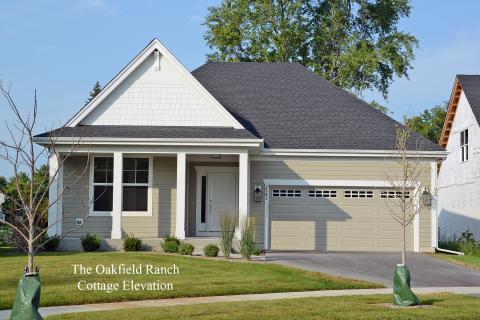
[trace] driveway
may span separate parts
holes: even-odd
[[[392,288],[394,266],[401,260],[400,253],[370,252],[330,252],[326,253],[312,252],[273,252],[267,254],[267,261],[311,271],[315,271],[329,274],[379,283]],[[480,287],[480,272],[462,267],[424,254],[408,253],[407,258],[407,265],[411,273],[411,287]]]

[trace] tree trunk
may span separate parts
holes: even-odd
[[[33,273],[34,271],[33,267],[34,259],[34,245],[33,247],[34,240],[33,242],[34,236],[34,229],[32,224],[31,223],[29,232],[28,249],[28,254],[27,269],[27,273]]]
[[[402,263],[405,267],[406,263],[406,259],[405,255],[406,249],[406,226],[404,225],[402,227]],[[405,216],[404,218],[404,222],[405,224]]]

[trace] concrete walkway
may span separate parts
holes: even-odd
[[[162,307],[188,305],[214,303],[231,302],[254,301],[300,298],[345,296],[360,295],[385,294],[392,294],[392,288],[383,288],[381,289],[363,289],[310,291],[258,294],[235,295],[227,296],[194,297],[188,298],[163,299],[110,303],[82,305],[47,307],[40,309],[40,313],[44,316],[69,313],[96,311],[105,311],[123,309],[151,307]],[[413,289],[416,294],[423,294],[445,292],[459,294],[464,294],[476,296],[480,296],[480,287],[422,287]],[[0,319],[8,319],[11,310],[4,310],[0,312]]]

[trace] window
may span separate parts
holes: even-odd
[[[206,215],[207,189],[207,176],[202,176],[201,179],[201,223],[206,223]]]
[[[149,173],[149,158],[123,158],[123,201],[122,210],[125,212],[144,212],[148,211],[148,203]]]
[[[465,130],[460,132],[460,141],[461,161],[463,162],[468,161],[469,157],[468,148],[469,138],[468,133],[468,129]]]
[[[333,198],[337,197],[337,193],[336,190],[320,190],[317,189],[313,190],[309,190],[308,192],[308,196],[311,198]]]
[[[386,198],[390,199],[397,198],[401,198],[402,192],[400,191],[388,191],[384,190],[386,191],[381,191],[381,198],[387,199]],[[405,198],[409,198],[410,197],[410,193],[411,192],[407,191],[405,193]]]
[[[344,192],[344,197],[347,198],[373,198],[373,191],[371,190],[347,190],[345,191]]]
[[[113,157],[94,157],[93,160],[93,212],[111,212],[113,204]]]
[[[275,197],[301,197],[302,193],[301,190],[295,189],[273,189],[272,192],[272,196]]]

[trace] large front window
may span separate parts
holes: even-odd
[[[123,158],[123,203],[122,207],[124,212],[148,212],[148,197],[149,175],[149,158]]]
[[[93,212],[111,212],[113,204],[113,157],[94,157],[93,162]]]

